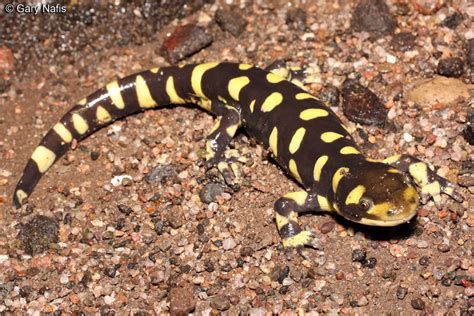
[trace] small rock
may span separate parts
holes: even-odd
[[[420,298],[416,298],[411,300],[411,306],[416,310],[423,310],[425,307],[425,303]]]
[[[406,93],[407,101],[411,101],[420,105],[432,105],[435,103],[449,104],[455,102],[460,98],[466,99],[470,97],[469,89],[474,89],[474,85],[465,84],[460,79],[437,76],[431,79],[423,79],[414,83],[411,89]]]
[[[451,29],[454,29],[463,22],[465,18],[461,13],[457,12],[456,12],[451,15],[447,17],[442,21],[441,25]]]
[[[230,11],[218,9],[215,14],[215,20],[221,29],[228,32],[234,36],[234,37],[238,37],[245,29],[247,22],[243,16],[237,11]]]
[[[150,184],[159,183],[164,184],[166,181],[171,180],[173,181],[177,179],[178,175],[174,166],[170,165],[163,165],[155,168],[149,173],[145,176],[145,181]]]
[[[392,48],[393,49],[397,51],[402,51],[403,52],[408,51],[413,49],[415,45],[416,37],[413,33],[409,32],[401,32],[396,34],[395,34],[392,39],[390,44]]]
[[[322,234],[326,234],[330,232],[334,229],[335,225],[335,222],[333,221],[327,221],[321,225],[320,230]]]
[[[365,249],[354,249],[352,253],[352,261],[355,262],[361,262],[365,261],[367,254],[367,253]]]
[[[220,195],[224,192],[225,188],[223,185],[216,183],[212,183],[212,182],[207,184],[200,190],[199,195],[201,202],[208,204],[215,201],[216,196]]]
[[[366,306],[370,303],[369,302],[366,296],[362,296],[357,302],[357,304],[359,307]]]
[[[49,244],[56,243],[60,240],[58,235],[59,225],[55,220],[43,215],[37,215],[28,222],[22,226],[19,233],[17,237],[22,243],[22,247],[25,252],[31,255],[39,254],[49,248]]]
[[[240,256],[243,257],[247,257],[252,255],[253,253],[254,252],[252,247],[251,247],[245,246],[247,247],[242,247],[242,249],[240,251]]]
[[[368,269],[372,269],[376,266],[377,262],[377,259],[373,257],[369,258],[368,259],[361,262],[363,267],[370,268]]]
[[[211,307],[220,311],[225,311],[229,309],[230,307],[230,302],[228,298],[226,296],[222,295],[218,295],[211,297],[210,302]]]
[[[127,215],[131,214],[133,210],[132,209],[132,208],[128,206],[123,204],[120,204],[117,206],[119,211],[124,214]]]
[[[7,80],[2,77],[0,77],[0,93],[3,93],[7,91],[11,84],[11,81],[9,80]]]
[[[202,27],[191,24],[182,26],[178,26],[171,35],[164,42],[161,48],[161,52],[167,59],[170,63],[174,64],[195,53],[212,43],[212,36]]]
[[[474,67],[474,38],[468,41],[466,45],[466,59],[467,63],[470,67]]]
[[[468,123],[463,131],[463,136],[466,141],[471,145],[474,145],[474,125]]]
[[[464,62],[461,58],[455,57],[447,57],[449,58],[444,58],[439,60],[438,64],[437,69],[438,74],[448,77],[454,77],[456,78],[462,76],[464,72]]]
[[[467,187],[474,186],[474,174],[464,174],[460,176],[459,175],[458,184],[463,187]]]
[[[357,123],[368,125],[383,125],[386,120],[388,111],[378,97],[371,91],[362,85],[356,80],[346,80],[343,84],[342,94],[343,96],[343,112],[349,119]]]
[[[175,316],[187,315],[192,312],[195,308],[196,302],[193,291],[193,284],[186,284],[181,287],[176,287],[170,290],[169,294],[170,302],[170,315],[177,315]]]
[[[406,296],[408,292],[406,288],[399,286],[396,291],[396,295],[399,300],[403,300]]]
[[[300,8],[289,8],[286,14],[285,22],[290,28],[295,30],[304,31],[306,27],[307,15],[306,11]]]
[[[228,238],[223,240],[223,246],[224,250],[230,250],[236,247],[237,244],[233,238]]]
[[[277,281],[281,284],[282,284],[284,279],[289,275],[290,270],[289,266],[277,266],[273,271],[271,274],[271,279]]]
[[[430,261],[430,258],[427,256],[422,256],[421,258],[420,256],[419,263],[421,266],[425,266],[425,267],[429,265]]]
[[[356,7],[352,15],[351,28],[356,31],[365,31],[371,34],[371,38],[377,39],[389,34],[393,33],[397,25],[396,19],[391,15],[389,8],[383,0],[362,0]]]
[[[445,243],[442,243],[437,246],[437,250],[443,253],[449,252],[450,251],[450,247],[449,245]]]

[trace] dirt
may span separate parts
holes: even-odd
[[[473,147],[462,137],[471,110],[463,95],[451,102],[416,103],[403,97],[414,82],[435,77],[439,58],[465,56],[465,43],[473,37],[474,6],[465,0],[428,11],[397,1],[386,2],[398,25],[394,32],[407,32],[415,36],[412,44],[399,50],[391,47],[393,33],[372,42],[368,33],[349,29],[356,4],[350,1],[302,6],[307,15],[286,25],[289,6],[261,2],[233,7],[247,22],[246,30],[236,37],[220,29],[213,17],[217,9],[230,9],[226,3],[206,3],[194,12],[179,16],[165,25],[144,30],[143,26],[153,22],[135,12],[145,9],[138,4],[124,6],[117,0],[98,10],[90,25],[79,24],[53,32],[55,23],[71,23],[69,18],[37,16],[37,22],[29,24],[24,15],[18,27],[11,26],[2,44],[14,53],[14,69],[2,73],[4,91],[0,95],[0,219],[4,224],[0,229],[0,312],[8,314],[38,313],[144,315],[194,312],[198,314],[293,314],[305,312],[309,314],[426,314],[469,315],[474,310],[473,259],[474,187],[467,184],[459,190],[466,200],[460,204],[444,196],[442,210],[437,210],[432,201],[420,206],[416,220],[393,229],[358,226],[332,214],[313,213],[302,217],[302,223],[319,232],[321,250],[309,250],[309,259],[282,250],[273,217],[273,202],[280,196],[299,187],[273,163],[266,150],[242,132],[232,144],[249,161],[242,165],[243,180],[239,192],[219,187],[219,195],[208,193],[214,201],[206,205],[199,196],[208,183],[223,183],[216,171],[205,171],[202,156],[206,135],[213,125],[211,116],[193,107],[178,107],[146,112],[118,121],[78,144],[43,177],[25,207],[17,210],[10,205],[14,187],[33,149],[47,131],[73,103],[118,77],[167,63],[158,50],[176,26],[192,23],[205,27],[213,37],[213,44],[184,61],[188,63],[226,60],[250,63],[263,67],[278,58],[288,59],[290,64],[318,64],[322,83],[308,87],[315,95],[330,85],[341,90],[343,81],[356,78],[380,98],[388,110],[388,122],[383,126],[362,126],[346,120],[340,107],[334,107],[368,157],[380,158],[399,153],[409,153],[432,164],[441,175],[456,183],[459,176],[472,178]],[[26,225],[38,222],[38,214],[59,225],[58,238],[24,238]],[[459,11],[466,17],[453,29],[441,25],[443,20]],[[52,23],[39,40],[29,43],[23,39],[41,32],[42,18]],[[24,240],[49,243],[32,248],[48,250],[32,255]],[[58,39],[80,35],[89,39],[80,45]],[[467,64],[457,83],[469,85]],[[147,181],[147,174],[166,172],[158,181]],[[88,1],[74,13],[85,18]],[[110,183],[116,176],[125,176],[119,185]],[[132,33],[134,41],[120,40]]]

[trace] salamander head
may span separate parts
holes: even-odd
[[[333,205],[336,211],[346,219],[363,224],[373,226],[395,226],[407,222],[415,216],[419,200],[419,196],[410,179],[407,175],[385,164],[367,161],[356,168],[340,168],[333,179],[333,188],[336,188],[335,201]]]

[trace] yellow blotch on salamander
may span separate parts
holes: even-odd
[[[343,147],[340,151],[340,153],[345,155],[354,154],[360,154],[360,152],[355,148],[351,146],[347,146]]]
[[[230,95],[235,101],[239,101],[239,96],[240,92],[244,87],[250,83],[250,79],[246,76],[242,76],[240,77],[234,78],[229,81],[228,86],[228,90]]]
[[[302,184],[302,180],[300,175],[298,171],[298,169],[296,163],[294,159],[291,159],[289,162],[289,169],[291,173],[298,182]]]
[[[31,157],[32,160],[35,161],[36,165],[37,165],[38,169],[41,173],[45,173],[51,166],[54,162],[56,158],[56,156],[54,152],[44,146],[40,145],[41,146],[36,147]]]
[[[75,113],[73,114],[72,115],[72,122],[75,130],[81,135],[86,133],[89,128],[88,124],[84,118],[80,115],[76,113]]]
[[[290,153],[293,154],[299,149],[304,137],[306,130],[305,128],[301,127],[295,132],[290,142],[289,149]]]
[[[198,65],[193,69],[191,77],[191,84],[194,91],[196,95],[202,98],[207,98],[202,89],[202,78],[205,73],[210,69],[214,68],[220,63],[214,62],[210,63],[207,63]]]
[[[316,160],[313,171],[313,177],[315,181],[319,182],[323,167],[325,165],[329,158],[327,155],[322,155],[324,156],[321,156]]]
[[[366,190],[366,188],[362,185],[357,185],[347,196],[345,202],[346,205],[359,203],[360,198],[362,197]]]
[[[312,99],[319,100],[316,97],[308,93],[302,92],[303,93],[299,93],[295,95],[295,97],[297,100]]]
[[[170,103],[175,104],[183,104],[187,102],[179,96],[175,88],[174,80],[173,76],[169,76],[166,82],[166,92],[170,100]]]
[[[329,115],[329,114],[326,110],[317,108],[313,108],[311,109],[307,109],[301,112],[299,118],[306,121],[313,119],[321,117],[325,117]]]
[[[272,84],[278,83],[285,80],[284,78],[280,76],[273,73],[268,73],[266,76],[266,78],[269,83],[274,83]]]
[[[344,176],[346,174],[349,172],[349,168],[345,167],[340,167],[334,174],[332,180],[332,188],[334,193],[336,193],[338,185],[340,181]]]
[[[106,89],[111,99],[113,104],[119,109],[124,109],[125,105],[123,98],[121,94],[121,90],[119,85],[117,81],[114,81],[106,85]]]
[[[153,107],[157,104],[156,102],[152,97],[148,86],[145,80],[142,76],[138,75],[136,78],[136,89],[139,106],[142,108],[148,108]]]
[[[274,92],[268,96],[263,103],[261,109],[262,112],[269,112],[282,103],[283,99],[283,95],[281,93],[277,92]]]
[[[321,134],[321,140],[322,140],[326,143],[331,143],[335,141],[340,138],[344,137],[344,136],[338,133],[332,132],[325,132]]]
[[[112,118],[110,114],[104,107],[100,106],[98,106],[96,112],[96,118],[98,123],[101,124],[109,122]]]
[[[278,155],[277,150],[278,150],[277,146],[278,134],[278,130],[276,126],[275,126],[272,131],[269,137],[269,145],[274,155],[276,156]]]
[[[284,195],[284,198],[290,199],[294,201],[299,205],[301,206],[304,205],[305,202],[307,198],[308,194],[306,191],[298,191],[296,192],[291,192]]]
[[[53,129],[60,137],[65,143],[69,143],[71,142],[73,138],[72,135],[68,129],[61,123],[58,123],[54,125]]]

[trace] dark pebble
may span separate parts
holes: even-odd
[[[238,257],[236,260],[238,268],[239,267],[243,267],[245,263],[244,259],[242,257]]]
[[[286,14],[285,22],[290,28],[295,30],[304,31],[306,27],[307,15],[306,11],[300,8],[289,8]]]
[[[0,77],[0,93],[2,93],[6,92],[9,88],[11,84],[11,81],[7,80],[6,80],[2,77]]]
[[[342,91],[343,99],[343,111],[347,118],[354,122],[366,125],[382,125],[385,123],[388,111],[378,97],[371,91],[362,85],[356,80],[349,79],[344,82]]]
[[[123,204],[120,204],[117,206],[119,211],[124,214],[127,215],[131,214],[132,212],[132,208],[128,206]]]
[[[396,275],[393,271],[385,269],[382,274],[382,278],[387,279],[394,280],[396,279]]]
[[[341,94],[338,88],[332,85],[326,85],[318,95],[319,98],[329,106],[335,107],[339,106],[340,102],[340,94]]]
[[[174,229],[177,229],[184,225],[185,221],[184,217],[182,213],[178,211],[178,212],[170,210],[166,215],[166,219],[169,225],[170,226]]]
[[[226,296],[222,295],[217,295],[213,297],[211,297],[210,302],[211,307],[217,310],[221,311],[225,311],[229,309],[230,307],[230,301]]]
[[[393,33],[397,25],[396,19],[392,15],[385,1],[381,0],[363,0],[359,2],[352,15],[351,27],[355,31],[366,31],[375,39],[380,38],[386,35]]]
[[[254,251],[252,247],[246,246],[244,247],[242,247],[240,251],[240,255],[243,257],[247,257],[252,255]]]
[[[420,298],[416,298],[411,300],[411,306],[416,310],[423,310],[425,307],[425,303]]]
[[[58,223],[54,220],[46,216],[41,215],[37,215],[28,222],[22,226],[18,235],[17,238],[21,241],[23,250],[27,253],[31,255],[38,254],[48,249],[50,244],[59,242],[58,231],[59,227]]]
[[[416,37],[413,33],[408,32],[401,32],[396,34],[394,34],[390,44],[393,50],[400,51],[404,52],[407,51],[414,49]]]
[[[164,42],[161,48],[161,52],[170,63],[174,64],[183,59],[199,51],[212,43],[212,36],[202,27],[191,24],[182,26],[178,26],[171,35]]]
[[[430,263],[430,258],[427,256],[422,256],[421,258],[420,256],[419,263],[421,266],[425,266],[425,267],[429,265]]]
[[[221,265],[221,271],[225,272],[229,272],[232,271],[232,267],[229,263],[225,263],[222,267]]]
[[[399,300],[403,300],[406,296],[408,291],[407,290],[406,288],[399,286],[396,291],[396,295]]]
[[[72,215],[69,212],[65,214],[63,220],[63,224],[68,225],[70,225],[72,223],[73,219]]]
[[[109,267],[104,270],[104,274],[111,278],[114,278],[116,274],[117,270],[117,267],[113,266],[111,267]]]
[[[206,262],[205,260],[204,266],[205,270],[210,273],[214,271],[215,269],[213,262],[209,260],[207,260]]]
[[[446,275],[441,278],[441,284],[447,287],[449,287],[452,283],[452,278],[448,275]]]
[[[437,69],[438,74],[449,77],[459,77],[463,75],[464,71],[464,62],[461,58],[455,57],[447,57],[449,58],[444,58],[439,60],[438,64]]]
[[[354,249],[352,253],[352,261],[355,262],[361,262],[361,263],[365,261],[367,254],[366,250],[364,249]]]
[[[451,29],[454,29],[463,22],[465,18],[461,13],[457,12],[456,12],[451,15],[447,17],[442,21],[441,25]]]
[[[277,281],[281,284],[282,284],[284,280],[288,275],[290,270],[289,266],[285,266],[280,272],[278,276]]]
[[[222,247],[223,243],[223,241],[221,240],[214,240],[212,243],[217,247]]]
[[[158,220],[155,224],[154,231],[155,229],[155,231],[158,235],[162,235],[164,233],[165,223],[164,221],[160,220]]]
[[[198,235],[200,235],[204,234],[205,230],[205,228],[203,224],[201,223],[199,223],[196,227]]]
[[[281,294],[284,295],[284,294],[288,293],[289,287],[287,286],[284,286],[280,287],[278,291],[280,295]]]
[[[211,182],[207,184],[200,190],[199,195],[201,202],[208,204],[215,201],[215,197],[223,193],[225,188],[223,185],[216,183]]]
[[[192,269],[190,265],[189,264],[185,264],[187,265],[180,266],[180,272],[183,273],[189,273],[191,270]]]
[[[159,166],[155,168],[149,173],[145,176],[145,181],[150,184],[159,183],[163,184],[167,181],[169,180],[173,181],[177,179],[178,174],[176,171],[175,167],[171,165],[162,165],[164,166]]]
[[[100,156],[100,152],[96,150],[92,150],[90,154],[90,156],[93,161],[97,160]]]
[[[244,17],[240,15],[239,11],[230,11],[226,10],[218,9],[215,14],[215,20],[221,29],[228,32],[234,36],[234,37],[238,37],[245,29],[247,23]]]
[[[374,257],[372,257],[368,259],[361,262],[363,267],[370,268],[368,269],[372,269],[376,266],[377,262],[377,259]]]

